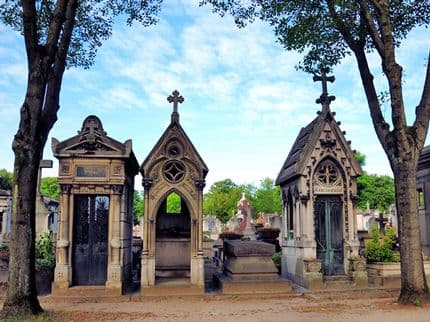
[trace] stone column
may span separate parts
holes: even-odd
[[[150,201],[149,194],[151,186],[152,186],[153,180],[148,178],[144,178],[142,182],[144,189],[144,215],[143,222],[144,220],[143,235],[143,243],[141,261],[141,287],[155,285],[155,259],[150,252],[150,248],[151,228],[152,224],[150,218]]]
[[[107,278],[106,287],[113,288],[117,288],[121,291],[121,276],[120,253],[121,248],[120,233],[120,222],[121,200],[121,196],[123,192],[123,185],[112,185],[111,190],[111,199],[109,213],[109,224],[111,228],[109,230],[109,244],[110,248],[108,262],[108,274]]]
[[[197,241],[196,244],[196,255],[191,257],[191,283],[200,287],[204,288],[204,267],[203,244],[203,229],[203,218],[202,214],[203,210],[203,190],[205,186],[205,180],[196,180],[195,184],[197,188],[197,213],[194,215],[197,217],[197,221],[193,224],[195,231]]]
[[[65,184],[61,184],[60,187],[61,190],[59,219],[57,240],[56,257],[56,263],[54,280],[54,284],[56,287],[65,288],[70,286],[71,277],[70,273],[69,256],[69,231],[70,219],[73,218],[73,211],[71,208],[71,185]]]

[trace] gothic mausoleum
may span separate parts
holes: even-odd
[[[322,81],[323,92],[317,102],[323,106],[315,119],[300,131],[276,179],[276,184],[281,186],[283,206],[282,253],[282,276],[308,288],[320,288],[329,279],[345,279],[355,285],[367,286],[367,277],[363,261],[357,261],[358,257],[359,242],[357,236],[356,213],[357,190],[356,178],[363,172],[350,147],[350,142],[346,141],[345,137],[334,117],[335,113],[330,111],[330,102],[336,98],[327,94],[327,81],[334,82],[334,76],[329,77],[323,72],[322,76],[315,76],[313,81]]]
[[[178,104],[183,102],[183,98],[176,89],[168,99],[169,103],[173,103],[173,111],[170,124],[162,135],[141,166],[140,171],[143,177],[144,195],[143,242],[141,278],[142,293],[146,293],[144,289],[170,280],[181,281],[196,287],[202,292],[204,291],[204,268],[203,245],[203,217],[202,212],[203,190],[208,169],[206,165],[179,122]],[[172,198],[178,200],[174,208],[169,206]]]
[[[61,142],[54,138],[52,140],[53,155],[59,160],[59,173],[58,180],[61,188],[60,207],[60,219],[58,225],[56,263],[53,292],[59,292],[72,286],[102,285],[118,295],[131,283],[132,273],[132,230],[133,220],[132,216],[134,177],[138,172],[139,166],[132,149],[131,139],[122,144],[106,135],[99,117],[91,115],[84,120],[81,131],[75,136]]]

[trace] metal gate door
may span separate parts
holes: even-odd
[[[73,260],[73,285],[104,285],[106,281],[107,277],[108,243],[109,200],[108,196],[81,195],[75,197],[75,202],[72,256]]]
[[[316,220],[315,225],[315,233],[317,245],[317,258],[322,260],[322,269],[324,275],[340,275],[344,274],[343,234],[342,203],[339,196],[317,196],[314,207]]]

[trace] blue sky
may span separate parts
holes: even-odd
[[[44,152],[44,158],[53,159],[51,151],[51,136],[61,141],[76,134],[86,116],[92,114],[99,116],[108,135],[122,142],[132,138],[134,151],[139,162],[143,161],[169,123],[172,107],[165,98],[177,88],[186,100],[179,109],[182,125],[210,169],[207,179],[207,189],[213,182],[227,178],[239,183],[257,183],[265,177],[276,177],[300,129],[312,120],[321,107],[314,102],[321,92],[321,85],[312,81],[313,76],[294,70],[302,55],[295,52],[285,52],[277,42],[269,26],[258,21],[244,29],[238,29],[229,15],[223,18],[211,13],[210,7],[198,7],[198,1],[170,0],[164,2],[158,25],[145,28],[135,23],[131,28],[121,24],[116,24],[112,37],[100,48],[95,64],[90,70],[74,69],[66,71],[62,89],[59,118],[52,131]],[[347,57],[334,71],[336,82],[328,86],[329,94],[337,96],[331,107],[352,145],[367,156],[366,170],[371,173],[392,175],[385,155],[375,135],[361,83],[353,57]],[[22,37],[0,24],[0,168],[12,170],[14,156],[10,146],[19,122],[19,109],[24,97],[26,86],[26,60]],[[429,32],[425,28],[413,31],[399,49],[397,57],[404,69],[404,94],[409,123],[411,123],[415,107],[420,99],[425,73],[425,62],[429,49]],[[385,89],[385,81],[381,74],[379,59],[370,55],[369,60],[380,92]],[[58,162],[54,160],[54,169],[44,171],[45,176],[57,175]],[[385,117],[390,118],[389,106],[383,106]]]

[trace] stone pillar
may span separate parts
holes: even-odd
[[[110,224],[109,235],[110,247],[108,263],[108,274],[107,279],[106,286],[110,288],[118,288],[121,290],[122,285],[122,281],[120,259],[121,248],[120,223],[121,201],[121,196],[123,192],[123,185],[112,185],[111,202],[111,206],[109,212],[109,226]]]
[[[60,202],[60,207],[56,254],[56,263],[54,280],[54,284],[56,287],[65,288],[69,287],[71,283],[71,271],[69,261],[69,253],[70,247],[69,235],[70,219],[73,218],[73,210],[71,200],[71,185],[61,184],[60,187],[61,191]]]
[[[196,180],[196,185],[198,193],[197,208],[197,212],[195,215],[198,220],[193,219],[193,226],[197,235],[196,249],[196,253],[191,255],[190,271],[191,279],[191,283],[200,287],[204,287],[204,264],[203,241],[203,215],[202,217],[203,209],[203,190],[205,186],[205,180]],[[194,222],[196,220],[195,225]]]
[[[152,185],[153,181],[152,179],[144,178],[142,183],[144,187],[144,216],[143,235],[142,237],[143,243],[141,261],[141,287],[150,286],[155,285],[155,261],[154,254],[151,254],[150,248],[151,230],[153,222],[151,224],[150,213],[150,204],[149,192]]]

